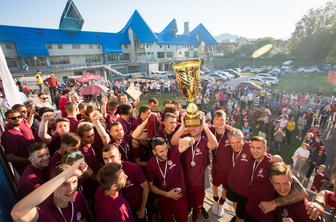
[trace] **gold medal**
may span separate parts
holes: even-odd
[[[196,162],[195,161],[191,161],[191,163],[190,163],[192,167],[196,166]]]

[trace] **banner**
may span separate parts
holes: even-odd
[[[0,77],[2,80],[2,87],[4,88],[5,96],[7,99],[9,106],[11,107],[16,104],[24,102],[22,97],[20,94],[18,89],[10,72],[7,66],[7,62],[6,62],[4,54],[2,49],[0,46]]]

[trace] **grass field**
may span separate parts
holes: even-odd
[[[278,89],[282,90],[291,91],[303,92],[316,93],[319,91],[323,92],[325,96],[330,96],[332,95],[334,86],[330,83],[328,82],[327,75],[326,73],[295,73],[291,74],[287,74],[279,78],[279,83],[278,85],[273,87],[274,89]]]

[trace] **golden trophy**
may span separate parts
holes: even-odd
[[[182,62],[173,64],[173,68],[172,68],[176,75],[176,80],[180,89],[184,95],[187,99],[189,103],[186,108],[187,114],[185,118],[185,126],[200,126],[202,122],[196,105],[194,102],[195,98],[198,93],[200,85],[200,71],[201,61],[188,61],[186,62]]]

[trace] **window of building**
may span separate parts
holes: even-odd
[[[81,45],[79,44],[72,44],[72,49],[80,49],[81,47]]]
[[[183,52],[179,51],[179,55],[183,54],[181,53]]]
[[[185,51],[184,54],[185,54],[185,58],[188,58],[189,56],[189,51]]]
[[[167,52],[167,58],[173,58],[173,52]]]
[[[151,48],[151,44],[147,44],[149,45],[146,45],[146,48]]]
[[[109,61],[117,61],[118,59],[118,55],[116,54],[107,54],[106,56],[106,60]]]
[[[160,44],[158,45],[160,49],[161,48],[164,47]]]
[[[10,43],[6,43],[5,46],[6,44],[6,49],[13,49],[13,45]]]
[[[169,44],[166,46],[169,48],[171,48],[171,45]]]
[[[47,44],[47,48],[50,49],[52,49],[52,45],[51,44]]]
[[[58,44],[58,49],[63,49],[63,45],[62,44]]]
[[[89,65],[93,63],[101,63],[101,57],[98,55],[88,55],[90,56],[86,56],[86,63]]]
[[[93,49],[93,44],[89,44],[89,49]]]
[[[129,53],[125,53],[120,55],[120,60],[122,60],[126,61],[130,60],[130,54]]]
[[[157,58],[165,58],[164,52],[157,52]]]
[[[61,65],[70,64],[69,57],[67,56],[57,56],[53,57],[50,57],[50,61],[51,65]]]
[[[198,57],[198,53],[197,52],[193,52],[193,57],[196,58]]]
[[[24,63],[28,65],[29,67],[40,66],[45,66],[47,65],[46,60],[46,58],[41,56],[35,56],[33,57],[24,57]]]
[[[9,68],[14,68],[18,67],[18,63],[16,59],[12,58],[6,58],[6,61]]]
[[[100,49],[102,47],[99,45],[97,45],[97,49]]]
[[[127,43],[126,45],[125,43],[124,48],[127,49],[128,47]]]

